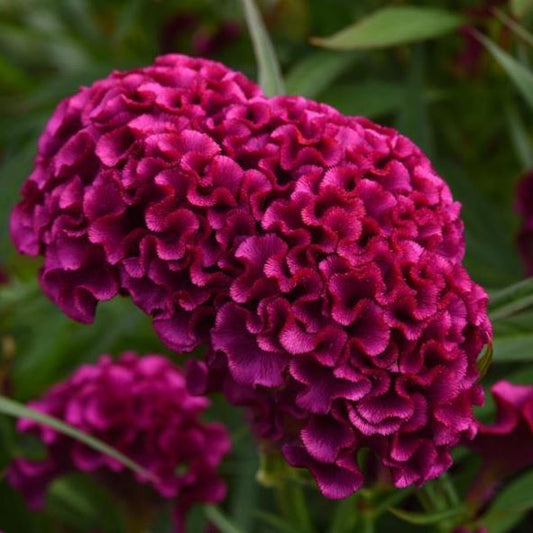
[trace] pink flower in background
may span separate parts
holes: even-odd
[[[483,470],[489,471],[494,478],[499,480],[529,466],[533,465],[533,385],[517,385],[503,380],[494,384],[490,389],[495,402],[497,413],[495,422],[491,424],[480,423],[478,433],[475,439],[468,446],[481,455],[483,459]]]
[[[518,247],[521,255],[528,275],[533,275],[533,170],[524,175],[518,183],[515,196],[515,209],[521,218],[521,222],[517,238]]]
[[[11,231],[19,251],[46,257],[40,280],[46,293],[71,317],[89,323],[98,302],[123,292],[151,317],[162,341],[175,351],[189,351],[202,344],[209,346],[205,360],[190,364],[190,388],[196,392],[222,390],[232,403],[247,406],[255,434],[280,446],[290,464],[310,468],[324,496],[341,499],[358,489],[365,480],[356,458],[360,449],[369,449],[399,487],[420,484],[443,473],[451,464],[450,448],[477,432],[471,406],[482,401],[475,358],[491,336],[484,292],[463,269],[464,239],[459,205],[420,149],[399,133],[359,117],[344,117],[333,108],[298,97],[265,98],[254,84],[218,63],[167,55],[148,68],[110,76],[62,103],[42,135],[35,169],[23,189],[24,198],[12,214]]]
[[[139,483],[146,487],[146,497],[175,500],[178,529],[182,529],[186,511],[196,502],[219,502],[225,497],[226,488],[216,469],[231,446],[225,426],[218,423],[203,423],[199,417],[209,404],[205,397],[192,396],[186,391],[184,378],[178,368],[163,356],[150,354],[139,358],[134,352],[125,352],[115,362],[108,356],[102,356],[96,364],[82,366],[65,381],[52,387],[41,399],[30,403],[30,407],[61,420],[114,447],[153,475],[150,479],[131,472],[113,458],[102,454],[48,427],[27,419],[18,421],[18,431],[37,435],[45,445],[47,452],[46,460],[15,459],[7,473],[8,481],[23,494],[30,508],[36,509],[42,506],[47,488],[55,478],[72,471],[86,472],[101,480],[127,500],[128,494],[137,492],[132,485]]]

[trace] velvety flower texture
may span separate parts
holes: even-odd
[[[520,216],[521,222],[517,238],[518,248],[521,255],[528,275],[533,275],[533,170],[524,175],[517,185],[516,192],[515,209]]]
[[[46,460],[17,459],[11,465],[7,474],[8,481],[23,494],[30,508],[35,509],[43,505],[47,487],[56,477],[72,471],[87,472],[101,480],[127,500],[133,482],[146,484],[148,499],[156,497],[176,500],[178,531],[182,531],[185,512],[195,502],[219,502],[225,495],[226,487],[216,470],[224,455],[229,451],[230,441],[225,427],[218,423],[203,423],[199,417],[208,405],[206,397],[192,396],[187,392],[183,374],[163,356],[151,354],[139,358],[134,352],[124,352],[115,362],[108,356],[102,356],[96,364],[82,366],[65,381],[52,387],[41,399],[30,403],[30,407],[57,418],[109,444],[142,466],[155,477],[149,479],[128,470],[119,462],[49,428],[28,419],[20,419],[17,427],[20,432],[36,434],[45,445],[47,452]]]
[[[108,77],[61,103],[41,138],[35,169],[23,188],[23,199],[12,214],[11,231],[17,247],[24,253],[45,255],[40,281],[47,294],[71,317],[89,323],[98,301],[124,293],[153,318],[156,331],[168,347],[187,352],[202,344],[209,348],[204,360],[190,364],[190,387],[197,392],[219,389],[235,404],[247,405],[256,435],[277,443],[291,465],[309,467],[326,497],[343,498],[363,485],[363,475],[356,459],[360,449],[369,448],[399,487],[435,478],[451,464],[450,447],[476,433],[471,407],[482,400],[475,360],[490,336],[485,292],[470,279],[461,264],[464,251],[463,225],[448,188],[419,149],[399,133],[359,117],[344,117],[332,108],[298,97],[265,98],[253,83],[217,63],[174,55],[157,59],[154,66]]]

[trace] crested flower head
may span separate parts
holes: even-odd
[[[291,464],[310,468],[325,496],[337,498],[349,495],[363,484],[364,476],[357,461],[358,451],[369,448],[397,486],[420,484],[442,473],[451,464],[450,447],[476,433],[471,407],[482,399],[475,359],[492,334],[486,313],[486,294],[463,269],[464,239],[459,205],[423,153],[403,135],[359,117],[345,117],[332,108],[300,97],[265,98],[251,82],[215,63],[172,56],[157,60],[154,67],[112,76],[64,102],[44,132],[35,170],[23,188],[23,201],[15,208],[10,228],[20,251],[45,255],[41,281],[46,293],[73,318],[90,321],[97,302],[123,292],[152,317],[160,338],[173,350],[188,351],[203,343],[209,347],[205,360],[191,365],[190,387],[197,391],[221,389],[234,404],[247,405],[256,434],[278,444]]]
[[[148,498],[176,499],[176,514],[181,522],[187,509],[196,502],[218,502],[225,496],[225,485],[215,470],[230,447],[227,431],[220,423],[203,423],[199,417],[208,405],[206,397],[192,396],[186,391],[184,375],[163,356],[151,354],[139,357],[132,352],[124,352],[116,362],[108,356],[102,356],[96,364],[82,366],[65,381],[52,387],[42,398],[29,404],[34,409],[63,421],[113,447],[140,465],[151,475],[149,479],[138,473],[133,474],[120,462],[50,428],[28,419],[18,421],[18,431],[37,435],[46,447],[46,458],[42,460],[16,459],[10,466],[7,476],[11,484],[23,494],[32,509],[43,506],[47,486],[57,477],[73,471],[86,472],[105,482],[109,487],[127,498],[134,483],[142,483],[146,488]]]

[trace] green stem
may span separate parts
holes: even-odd
[[[313,526],[309,515],[305,498],[302,487],[295,478],[294,471],[287,466],[284,475],[280,475],[277,485],[277,498],[280,509],[284,517],[290,522],[296,525],[304,531],[311,533],[313,532]]]
[[[362,512],[361,517],[362,515],[362,533],[374,533],[375,529],[375,517],[373,513],[367,512]]]

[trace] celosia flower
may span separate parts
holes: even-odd
[[[179,532],[183,529],[184,516],[188,508],[196,502],[217,502],[224,498],[226,488],[216,470],[223,457],[229,451],[230,443],[226,428],[218,423],[203,423],[199,417],[208,405],[206,397],[192,396],[186,391],[184,375],[163,356],[151,354],[139,357],[132,352],[124,352],[116,362],[108,356],[102,356],[96,364],[83,366],[65,381],[52,387],[42,398],[29,404],[33,408],[67,423],[107,443],[139,464],[153,476],[148,479],[140,474],[133,474],[113,458],[98,452],[48,427],[28,419],[20,419],[17,426],[20,432],[36,434],[45,445],[47,453],[45,460],[16,459],[11,465],[7,474],[8,481],[23,494],[30,508],[35,509],[43,505],[47,487],[57,477],[72,471],[86,472],[105,482],[109,487],[127,499],[129,493],[139,493],[132,485],[139,483],[146,487],[148,499],[159,498],[176,500],[176,512]]]
[[[533,170],[523,176],[516,189],[516,193],[515,208],[521,218],[520,228],[517,236],[518,248],[523,260],[528,275],[533,275]]]
[[[369,447],[399,488],[436,477],[451,464],[449,448],[477,431],[471,410],[482,398],[475,358],[491,336],[484,292],[463,269],[464,240],[458,205],[421,150],[399,133],[359,117],[345,117],[330,107],[297,97],[264,98],[253,83],[217,64],[173,55],[157,60],[155,66],[107,78],[62,103],[42,136],[36,167],[23,189],[24,198],[14,211],[10,227],[19,251],[46,257],[40,280],[46,292],[70,317],[90,322],[97,302],[123,292],[152,317],[159,336],[173,350],[188,351],[203,343],[210,347],[204,361],[191,366],[191,388],[196,391],[222,389],[233,404],[248,405],[255,433],[280,445],[289,463],[311,469],[326,497],[342,498],[362,486],[363,475],[357,462],[358,451]]]

